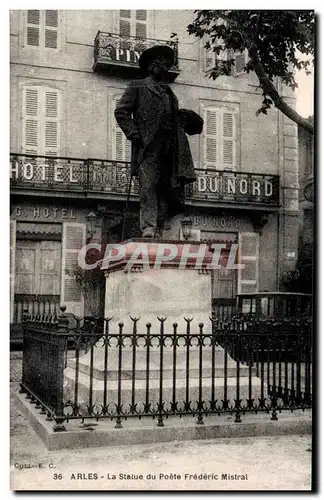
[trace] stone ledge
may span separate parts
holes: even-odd
[[[115,423],[103,418],[98,424],[94,419],[87,419],[87,425],[81,424],[81,421],[68,422],[68,430],[55,433],[52,428],[53,422],[49,421],[30,403],[25,394],[17,393],[16,398],[18,407],[27,418],[30,424],[36,433],[43,441],[48,450],[70,449],[91,447],[142,444],[162,442],[183,441],[202,439],[211,439],[283,435],[310,435],[312,427],[312,417],[311,410],[297,410],[292,413],[286,410],[278,415],[278,421],[270,421],[271,414],[260,412],[256,415],[252,413],[243,415],[241,423],[234,423],[235,416],[230,414],[215,415],[204,418],[205,425],[196,425],[197,416],[174,417],[164,420],[165,427],[157,427],[157,420],[152,418],[129,418],[125,423],[123,419],[123,429],[114,429]]]

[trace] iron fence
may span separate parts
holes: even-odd
[[[14,312],[13,323],[18,324],[22,323],[23,317],[24,315],[29,314],[33,316],[40,315],[58,315],[59,313],[60,296],[58,295],[45,294],[41,295],[31,294],[15,294],[14,301]]]
[[[156,419],[158,426],[163,426],[166,417],[190,415],[197,417],[197,424],[203,424],[206,417],[226,413],[235,414],[235,422],[241,422],[241,416],[248,412],[269,412],[272,420],[278,420],[278,413],[286,410],[311,408],[312,392],[312,322],[306,319],[293,321],[289,325],[257,320],[248,322],[241,318],[214,319],[207,325],[200,324],[194,329],[191,318],[184,319],[185,330],[177,323],[168,328],[165,318],[157,318],[158,330],[150,324],[142,325],[138,318],[132,318],[131,329],[120,323],[115,332],[110,318],[105,319],[103,331],[99,332],[96,321],[89,322],[87,328],[79,318],[74,328],[69,327],[69,319],[64,313],[59,316],[25,317],[24,330],[23,369],[21,389],[49,420],[54,420],[54,431],[64,430],[68,422],[77,419],[94,419],[98,421],[103,418],[114,420],[116,428],[121,428],[124,419],[150,417]]]

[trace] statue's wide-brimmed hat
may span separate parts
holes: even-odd
[[[142,71],[147,71],[149,64],[154,60],[159,57],[164,57],[170,61],[170,66],[174,65],[175,59],[175,54],[172,48],[166,45],[157,45],[152,47],[145,50],[141,55],[139,59],[139,65]]]

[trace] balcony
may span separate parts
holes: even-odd
[[[141,75],[141,72],[138,63],[140,56],[144,50],[156,45],[168,45],[175,51],[176,57],[175,65],[169,70],[169,81],[173,82],[180,72],[178,65],[178,45],[176,41],[169,41],[153,39],[141,39],[134,37],[123,37],[119,34],[107,33],[98,31],[94,43],[94,59],[93,70],[96,72],[104,73],[125,78],[134,78]]]
[[[86,159],[10,154],[11,169],[10,180],[11,193],[16,194],[23,193],[27,195],[58,196],[98,198],[107,200],[111,199],[124,200],[127,195],[130,178],[130,163],[109,160]],[[245,208],[257,207],[264,208],[279,207],[279,176],[275,175],[220,171],[201,169],[196,169],[197,181],[187,188],[186,197],[187,205],[203,205],[210,206],[215,204]],[[139,187],[137,179],[133,179],[130,193],[133,200],[138,200]]]

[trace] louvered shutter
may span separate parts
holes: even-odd
[[[119,32],[122,37],[126,37],[133,36],[143,39],[147,38],[147,10],[119,10]]]
[[[27,28],[26,32],[27,40],[27,45],[34,46],[39,46],[40,44],[40,11],[38,10],[27,10]]]
[[[253,293],[258,292],[259,286],[259,235],[256,233],[251,233],[248,232],[239,234],[239,262],[244,265],[244,268],[238,270],[238,293]]]
[[[60,105],[58,92],[54,90],[45,90],[44,94],[45,108],[45,122],[44,153],[45,155],[56,156],[58,155],[59,147],[59,140],[60,134],[59,127],[60,123],[59,118],[59,107]]]
[[[23,88],[23,152],[29,154],[33,154],[55,156],[59,155],[60,145],[60,95],[57,90],[37,86]]]
[[[28,154],[37,154],[40,146],[40,125],[39,121],[40,117],[40,104],[39,106],[40,96],[39,89],[34,87],[35,88],[24,88],[23,93],[23,151]]]
[[[120,35],[124,37],[129,37],[131,34],[131,11],[129,10],[120,10],[120,14],[119,31]]]
[[[228,111],[223,111],[221,115],[222,133],[221,143],[222,155],[222,163],[224,169],[235,169],[236,165],[236,116],[234,112]]]
[[[136,23],[136,30],[135,35],[137,38],[146,39],[147,35],[146,26],[146,24],[142,23]]]
[[[46,10],[45,13],[45,47],[49,48],[58,49],[58,10]]]
[[[58,10],[27,10],[27,20],[26,39],[27,45],[54,49],[58,49],[58,39],[59,17]]]
[[[131,141],[128,140],[122,130],[119,126],[113,114],[112,113],[113,124],[112,128],[113,136],[113,159],[120,161],[124,161],[131,162]],[[114,101],[114,108],[118,105],[119,100],[117,97]]]
[[[136,17],[135,32],[135,36],[139,38],[144,39],[147,37],[147,28],[146,23],[147,15],[146,10],[136,10]],[[143,22],[138,22],[138,21],[142,21]]]
[[[218,123],[217,110],[214,108],[204,108],[204,124],[205,122],[204,131],[204,168],[216,168],[218,163],[220,159],[220,154],[218,140]]]
[[[78,316],[83,316],[84,301],[83,299],[81,287],[77,282],[73,273],[78,267],[78,254],[80,250],[86,243],[86,225],[77,223],[63,223],[62,246],[62,268],[61,291],[61,303],[67,306],[67,312],[72,313]]]
[[[16,220],[10,220],[10,322],[13,323],[14,317],[14,297],[15,277],[15,263],[16,241]]]

